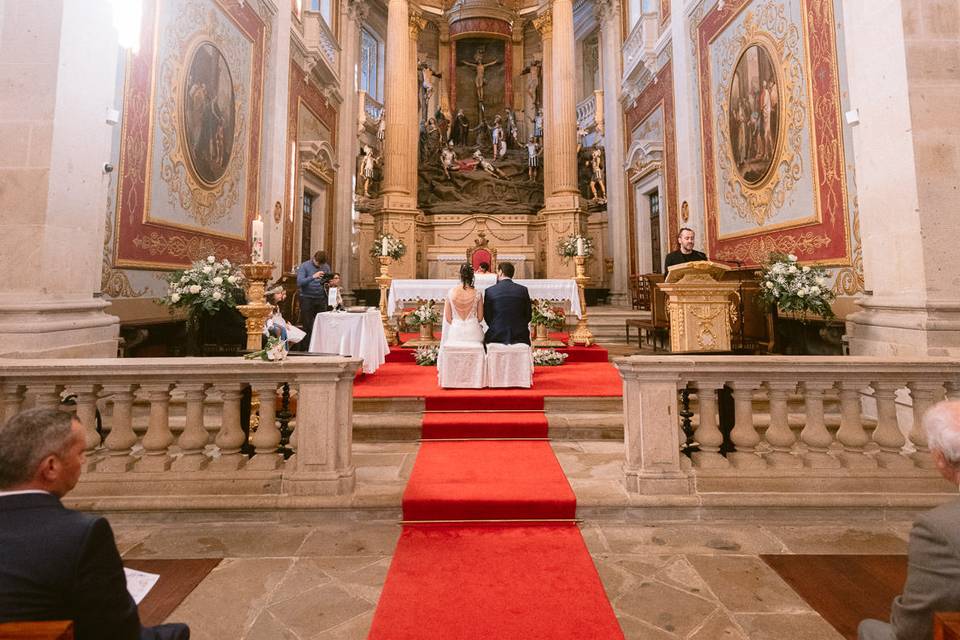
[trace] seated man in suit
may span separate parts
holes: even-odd
[[[929,640],[933,638],[933,613],[960,611],[960,500],[954,500],[921,515],[915,522],[909,538],[908,574],[904,590],[892,603],[890,623],[869,619],[862,621],[858,630],[859,640]],[[931,408],[923,417],[923,426],[926,432],[930,451],[937,468],[943,477],[956,486],[960,483],[960,401],[943,401]]]
[[[16,415],[0,427],[0,622],[58,620],[74,620],[76,640],[188,640],[190,630],[183,624],[170,624],[147,628],[141,626],[136,605],[127,590],[123,566],[107,519],[66,509],[59,500],[77,484],[84,461],[85,437],[83,427],[75,417],[55,409],[33,409]]]
[[[517,343],[530,344],[529,325],[532,313],[530,296],[527,288],[513,282],[514,266],[508,262],[503,262],[498,267],[498,282],[484,291],[483,317],[489,326],[484,339],[485,344],[496,343],[508,345]]]

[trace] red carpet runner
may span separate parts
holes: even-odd
[[[575,523],[576,499],[546,438],[547,426],[542,399],[488,390],[483,398],[468,393],[427,399],[423,427],[423,442],[403,499],[404,526],[368,636],[372,640],[509,640],[620,639],[624,638],[585,544]]]

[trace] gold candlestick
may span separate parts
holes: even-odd
[[[380,291],[380,295],[379,306],[383,328],[388,345],[394,345],[398,344],[398,338],[397,333],[390,324],[387,308],[388,293],[392,282],[392,278],[389,273],[389,265],[391,260],[389,256],[379,256],[380,270],[380,274],[375,280],[378,284]]]
[[[578,293],[581,310],[581,314],[576,327],[570,336],[568,344],[570,346],[581,344],[585,347],[595,343],[595,339],[588,327],[587,318],[587,307],[585,299],[585,285],[590,279],[585,273],[585,256],[574,256],[576,267],[576,275],[575,279],[578,286]]]
[[[249,351],[260,350],[262,342],[262,334],[266,320],[271,316],[273,307],[265,299],[266,284],[271,277],[275,265],[271,263],[254,263],[239,265],[245,277],[245,291],[248,303],[237,307],[246,320],[247,343],[245,348]]]

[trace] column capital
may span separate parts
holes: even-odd
[[[602,24],[618,20],[620,15],[620,4],[619,0],[595,0],[594,10],[597,20]]]
[[[513,20],[511,28],[512,43],[517,44],[521,44],[523,41],[523,32],[527,21],[524,18],[518,17]]]
[[[366,19],[369,13],[370,6],[369,5],[368,0],[348,0],[346,8],[348,17],[359,24],[362,24]]]
[[[408,16],[409,20],[409,33],[411,40],[418,40],[422,31],[426,26],[427,22],[423,17],[423,11],[418,5],[411,4],[409,8],[409,12]]]
[[[537,17],[533,21],[534,27],[539,31],[542,38],[548,38],[552,37],[553,21],[553,15],[552,8],[548,7],[539,13]]]

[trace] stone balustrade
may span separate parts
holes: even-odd
[[[623,67],[623,82],[629,82],[640,76],[645,67],[650,68],[652,72],[656,58],[656,47],[660,32],[660,27],[658,15],[654,13],[642,15],[622,45]]]
[[[314,505],[330,497],[350,495],[356,482],[352,457],[352,385],[360,359],[336,357],[292,357],[279,363],[228,358],[150,358],[59,360],[0,360],[0,417],[6,420],[25,407],[57,407],[64,392],[75,397],[76,413],[86,428],[87,459],[81,480],[70,498],[101,509],[277,508]],[[281,436],[276,419],[278,390],[285,382],[296,396],[297,408],[291,443],[294,454],[286,460],[277,451]],[[253,453],[242,453],[247,439],[241,424],[241,397],[248,384],[259,400],[259,426],[250,437]],[[171,400],[175,397],[184,404],[184,421],[174,429],[171,419]],[[145,403],[149,410],[145,427],[134,424],[135,404]],[[218,411],[216,434],[209,433],[210,410]],[[98,433],[98,412],[103,426]]]
[[[597,98],[596,94],[592,94],[576,105],[576,114],[578,127],[589,130],[596,125],[597,107]]]
[[[303,11],[303,43],[309,54],[315,57],[314,64],[321,63],[321,77],[332,82],[339,82],[339,63],[340,47],[335,36],[319,12]]]
[[[624,382],[625,473],[629,490],[644,493],[702,494],[723,492],[841,494],[939,493],[947,486],[935,472],[920,418],[931,405],[945,398],[960,399],[960,361],[948,358],[894,359],[855,357],[763,357],[677,356],[653,357],[635,356],[615,361]],[[735,450],[723,454],[718,412],[718,391],[725,387],[732,391],[734,421],[729,436]],[[688,390],[692,401],[695,450],[688,459],[680,450],[687,439],[681,428],[679,391]],[[825,419],[825,401],[837,406],[838,419]],[[763,420],[755,414],[759,407],[767,407]]]

